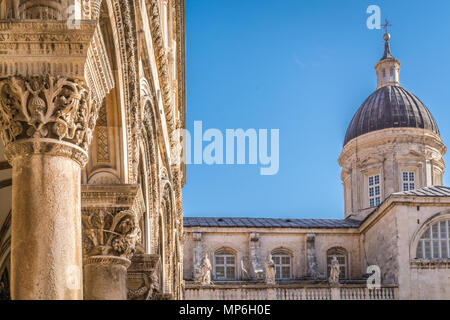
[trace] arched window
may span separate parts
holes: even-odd
[[[272,258],[275,264],[276,274],[275,278],[278,280],[285,280],[290,279],[292,278],[291,267],[291,255],[283,251],[279,250],[272,252]]]
[[[214,260],[215,274],[215,280],[232,280],[236,279],[236,259],[234,254],[231,250],[223,249],[216,252]]]
[[[340,279],[344,279],[348,278],[348,274],[347,267],[348,264],[347,259],[347,252],[344,248],[337,247],[333,248],[332,248],[327,251],[327,274],[329,278],[331,267],[331,263],[333,259],[335,255],[340,265],[340,276],[339,274]]]
[[[450,259],[450,219],[444,220],[438,221],[429,226],[423,233],[419,240],[417,247],[416,257],[419,259]]]

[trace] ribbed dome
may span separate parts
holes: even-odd
[[[378,130],[389,128],[407,127],[412,128],[420,128],[428,130],[439,135],[439,129],[432,115],[425,105],[414,95],[402,87],[389,85],[380,88],[367,98],[366,100],[358,110],[352,120],[347,130],[344,142],[344,146],[351,140],[361,135]]]

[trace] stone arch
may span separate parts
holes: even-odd
[[[281,267],[277,267],[277,269],[281,269],[276,271],[280,273],[280,276],[276,279],[282,280],[291,279],[295,277],[294,272],[295,271],[293,267],[294,263],[294,254],[292,250],[288,248],[281,246],[282,247],[278,247],[274,248],[271,252],[272,258],[276,265],[281,264],[279,263],[283,264],[284,257],[280,257],[283,256],[288,256],[289,258],[289,275],[287,276],[282,276],[283,274],[282,270],[283,271]],[[281,260],[279,261],[276,260]]]
[[[83,5],[83,13],[85,17],[92,17],[99,20],[97,31],[99,41],[103,41],[108,57],[104,63],[109,64],[112,70],[114,87],[99,104],[99,116],[95,132],[96,138],[90,150],[90,159],[84,181],[93,184],[99,184],[136,183],[138,178],[139,151],[138,144],[138,138],[141,124],[139,97],[139,83],[138,66],[136,9],[134,0],[84,0]]]
[[[231,265],[232,264],[228,264],[228,263],[230,259],[229,255],[234,257],[234,274],[233,279],[238,279],[240,278],[239,274],[240,274],[239,270],[240,270],[238,262],[239,260],[239,252],[230,246],[222,246],[213,251],[212,260],[212,265],[213,271],[212,269],[213,278],[217,280],[218,279],[217,270],[218,267],[225,269],[224,265],[223,267],[220,266],[217,261],[216,256],[221,255],[226,255],[227,263],[227,269],[228,271]],[[228,279],[228,274],[224,273],[224,277]],[[223,261],[224,263],[225,265],[225,261]],[[223,271],[220,272],[224,272],[224,270]]]
[[[160,181],[159,177],[160,167],[160,163],[158,153],[158,134],[156,118],[156,112],[154,106],[153,98],[150,92],[150,88],[146,79],[141,79],[141,87],[142,121],[143,121],[140,142],[142,146],[142,152],[145,154],[144,159],[146,167],[146,177],[148,184],[148,203],[150,239],[150,249],[151,253],[157,253],[158,237],[157,225],[158,219],[158,215],[160,204]]]
[[[140,111],[141,107],[139,101],[140,85],[138,71],[137,26],[136,17],[136,4],[134,0],[91,0],[89,3],[85,0],[83,8],[86,16],[90,12],[93,19],[99,18],[101,13],[102,8],[107,8],[110,15],[110,20],[112,25],[112,29],[116,31],[117,36],[114,40],[118,67],[119,83],[124,84],[120,87],[121,93],[121,98],[120,102],[122,114],[121,116],[123,125],[126,133],[124,139],[124,159],[125,183],[136,183],[137,179],[139,158],[138,139],[141,121],[140,116]]]
[[[329,261],[330,257],[336,255],[341,265],[341,270],[340,279],[344,278],[345,279],[350,277],[350,272],[349,251],[343,247],[341,246],[330,246],[326,251],[325,259],[325,263],[324,265],[327,277],[329,276],[329,267],[328,269]],[[345,259],[345,266],[343,266],[343,263],[342,259]],[[342,275],[342,270],[344,270],[344,272]]]
[[[166,243],[165,239],[165,228],[164,219],[162,214],[161,212],[158,216],[157,233],[158,231],[158,249],[157,253],[158,253],[160,257],[160,261],[159,265],[160,269],[159,281],[160,285],[160,289],[161,293],[165,293],[167,292],[166,281],[167,283],[166,270],[166,249],[167,249],[164,244]]]
[[[161,195],[161,207],[160,209],[164,224],[164,228],[165,240],[163,244],[165,247],[165,254],[164,259],[165,263],[164,267],[165,271],[165,287],[167,293],[172,293],[173,288],[172,287],[172,275],[170,271],[174,267],[172,264],[172,255],[174,251],[174,228],[175,217],[174,210],[174,198],[172,186],[166,176],[167,172],[166,170],[162,170],[161,177],[162,177],[161,188],[162,188]]]
[[[271,254],[277,253],[278,252],[282,252],[282,253],[290,255],[293,259],[294,255],[294,251],[292,249],[282,246],[278,247],[277,247],[271,250]]]
[[[437,222],[442,221],[450,220],[450,210],[444,210],[433,215],[426,220],[420,225],[418,227],[414,233],[411,239],[410,246],[409,251],[410,249],[410,255],[411,259],[417,259],[417,249],[419,241],[424,233],[425,232],[433,225]]]

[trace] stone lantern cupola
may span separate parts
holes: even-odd
[[[385,47],[383,56],[380,60],[375,66],[377,77],[377,89],[389,85],[396,85],[400,86],[400,82],[399,77],[401,64],[400,61],[394,58],[391,52],[389,39],[391,37],[387,30],[388,23],[386,23],[386,31],[383,38],[385,42]]]
[[[400,85],[399,76],[401,62],[392,56],[389,42],[390,36],[387,31],[388,21],[384,38],[384,55],[375,67],[377,74],[377,89],[364,102],[357,111],[349,125],[345,137],[343,150],[339,158],[339,163],[342,168],[341,178],[344,186],[345,210],[345,216],[357,219],[363,219],[393,193],[412,190],[424,187],[442,184],[445,165],[443,157],[446,152],[446,148],[441,138],[437,124],[431,113],[421,100]]]

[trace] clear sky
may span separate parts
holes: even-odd
[[[450,0],[397,0],[393,1],[329,0],[186,0],[187,74],[187,128],[193,132],[193,121],[202,120],[204,128],[231,129],[266,128],[280,130],[280,171],[275,176],[260,176],[258,166],[244,165],[188,165],[187,184],[183,190],[184,216],[276,217],[291,218],[343,218],[343,196],[338,159],[347,127],[358,107],[376,88],[374,65],[381,58],[383,51],[382,30],[368,30],[366,25],[368,5],[379,5],[382,21],[387,17],[391,23],[391,46],[393,55],[402,62],[400,78],[402,85],[420,98],[430,110],[437,121],[444,142],[450,146]],[[449,173],[445,175],[444,184],[450,185]]]

